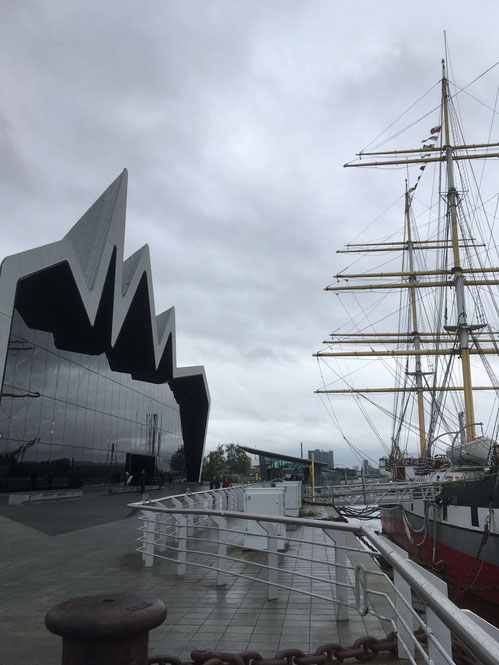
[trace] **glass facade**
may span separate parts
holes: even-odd
[[[163,472],[169,472],[171,456],[183,446],[179,407],[168,384],[154,384],[133,380],[130,375],[111,371],[105,354],[92,356],[60,350],[55,347],[52,334],[28,328],[18,312],[14,311],[0,404],[0,488],[4,490],[69,486],[76,487],[86,484],[123,481],[126,470],[137,480],[141,469],[145,468],[150,483]]]
[[[291,458],[275,457],[270,454],[266,454],[259,453],[260,475],[261,481],[286,480],[300,480],[304,484],[311,484],[311,465],[306,461]],[[322,484],[322,467],[315,465],[315,484]]]

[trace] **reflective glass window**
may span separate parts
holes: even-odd
[[[60,483],[107,482],[114,470],[125,465],[128,454],[152,456],[166,459],[182,444],[179,408],[168,385],[157,385],[133,380],[129,375],[111,372],[105,355],[91,356],[56,349],[50,333],[28,329],[20,316],[14,312],[0,405],[0,454],[13,460],[4,475],[0,474],[0,485],[7,483],[9,488],[32,486],[42,487]],[[158,460],[157,467],[162,468],[163,462]]]

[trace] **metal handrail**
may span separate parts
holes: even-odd
[[[128,504],[130,507],[153,512],[186,515],[194,515],[210,517],[216,516],[226,518],[293,525],[346,532],[365,537],[373,545],[420,597],[450,629],[463,644],[486,665],[496,665],[499,661],[499,643],[429,582],[412,564],[398,553],[391,542],[379,536],[372,530],[365,526],[334,522],[335,523],[306,518],[284,517],[214,509],[208,510],[189,508],[170,508],[155,505],[154,502],[137,502]]]
[[[249,487],[257,487],[262,486],[266,483],[260,483],[250,484],[242,483],[244,484],[232,485],[231,487],[227,488],[210,489],[208,488],[196,491],[197,492],[190,492],[187,494],[184,492],[180,494],[174,495],[168,495],[150,500],[150,503],[157,503],[173,499],[182,499],[186,496],[193,497],[197,495],[209,493],[224,492],[235,489],[243,489]],[[133,505],[133,507],[140,507],[144,504],[141,502],[137,502],[129,505]]]

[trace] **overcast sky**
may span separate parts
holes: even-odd
[[[60,239],[125,166],[129,171],[126,255],[146,243],[150,246],[157,312],[176,306],[178,364],[205,365],[212,401],[207,450],[221,443],[236,442],[295,455],[312,448],[334,449],[337,463],[358,463],[314,391],[323,384],[314,353],[346,317],[335,296],[322,290],[346,264],[334,251],[354,238],[402,194],[403,174],[385,184],[381,174],[341,167],[440,80],[444,29],[447,33],[452,78],[463,87],[498,61],[499,5],[496,0],[431,2],[304,0],[35,0],[1,0],[0,200],[3,256]],[[359,413],[342,402],[337,406],[349,435],[368,457],[377,458],[384,450],[358,423]],[[491,107],[494,103],[499,77],[497,67],[473,87],[473,94]],[[392,212],[398,226],[404,208],[398,203]],[[438,104],[438,93],[428,97],[428,110]]]

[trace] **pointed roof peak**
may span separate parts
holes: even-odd
[[[138,249],[123,262],[122,285],[122,295],[125,295],[138,267],[144,253],[149,251],[147,243],[145,245]]]
[[[81,265],[83,274],[89,288],[93,288],[103,253],[113,220],[114,214],[120,191],[124,188],[126,193],[128,174],[126,168],[121,173],[85,213],[65,236],[71,240],[77,257]]]

